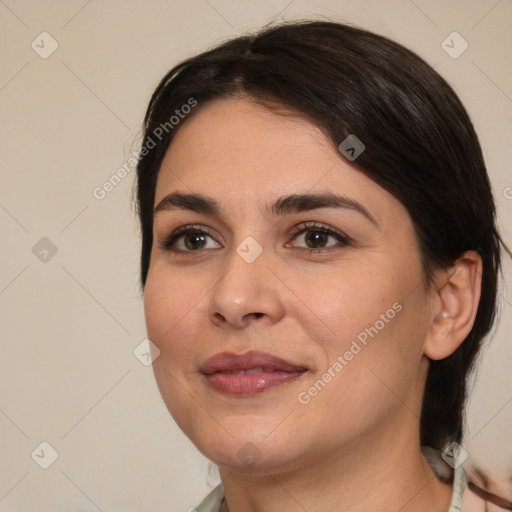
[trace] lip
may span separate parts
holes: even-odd
[[[293,380],[298,378],[308,371],[306,367],[296,364],[274,355],[256,351],[251,351],[243,353],[222,352],[215,355],[205,361],[200,369],[212,388],[217,391],[228,394],[246,395],[263,392],[270,388],[288,383]],[[231,373],[252,369],[262,369],[263,371],[257,373],[241,374],[235,374]]]
[[[203,374],[209,375],[217,372],[247,370],[254,368],[262,367],[269,370],[280,370],[288,372],[305,371],[306,367],[292,363],[274,355],[263,352],[255,351],[251,351],[243,353],[223,352],[211,357],[204,362],[200,369]]]

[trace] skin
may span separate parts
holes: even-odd
[[[447,511],[453,486],[439,482],[420,452],[419,429],[420,407],[429,360],[446,358],[459,346],[472,327],[480,294],[481,262],[477,254],[468,250],[450,269],[437,270],[432,288],[424,282],[413,225],[406,209],[399,201],[351,165],[316,126],[296,115],[279,115],[245,98],[215,100],[201,107],[180,126],[164,158],[157,180],[155,206],[170,192],[199,193],[217,199],[223,211],[220,217],[178,209],[158,211],[154,220],[154,240],[144,299],[148,336],[162,352],[152,365],[159,389],[172,417],[200,451],[218,465],[230,512],[287,511]],[[198,367],[209,357],[223,351],[243,352],[260,349],[309,368],[298,380],[246,397],[221,394],[211,389]],[[271,217],[263,208],[282,195],[336,191],[366,207],[379,227],[355,210],[326,208]],[[397,302],[403,307],[307,404],[299,403],[298,395],[313,386],[366,327],[373,326]],[[203,246],[182,253],[165,250],[158,243],[180,226],[193,224],[209,230]],[[344,233],[353,240],[346,246],[330,235],[315,243],[316,229],[296,236],[293,230],[311,220]],[[249,264],[235,250],[247,236],[252,236],[264,251]],[[237,454],[243,448],[255,454],[256,464],[250,465]],[[183,236],[175,247],[187,251]],[[314,248],[325,248],[323,253],[309,253]]]

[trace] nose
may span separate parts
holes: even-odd
[[[263,253],[255,261],[248,263],[234,250],[223,266],[222,274],[214,286],[210,296],[209,313],[212,322],[219,327],[231,327],[241,329],[256,321],[272,324],[277,322],[284,316],[284,308],[281,294],[283,293],[282,286],[267,266],[268,262]]]

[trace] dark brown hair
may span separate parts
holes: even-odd
[[[433,269],[450,266],[465,250],[477,250],[483,260],[482,295],[473,328],[465,340],[450,357],[430,363],[422,407],[420,428],[421,444],[442,450],[453,441],[460,442],[463,434],[467,381],[484,338],[489,332],[495,319],[498,281],[500,270],[500,243],[504,246],[496,227],[494,201],[479,142],[465,109],[448,83],[417,55],[387,38],[353,26],[325,21],[306,21],[267,27],[257,33],[232,39],[177,65],[164,76],[151,98],[145,117],[143,147],[152,149],[142,152],[137,169],[137,201],[142,233],[141,283],[144,288],[151,255],[154,199],[157,177],[162,160],[172,138],[187,117],[174,126],[169,123],[170,116],[192,100],[198,104],[188,116],[193,116],[206,102],[220,98],[244,96],[266,106],[281,105],[303,116],[321,128],[336,147],[352,133],[365,144],[365,151],[351,164],[392,194],[406,207],[415,227],[427,287],[431,285]]]

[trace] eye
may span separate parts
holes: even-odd
[[[205,229],[200,226],[194,225],[187,225],[179,228],[159,242],[160,247],[166,251],[177,252],[200,252],[204,249],[216,248],[220,247],[218,243],[215,247],[207,247],[207,238],[213,239],[209,233]]]
[[[159,242],[160,247],[167,251],[179,253],[201,253],[205,249],[219,248],[221,247],[213,238],[204,227],[197,225],[187,225],[179,228]],[[337,245],[343,247],[351,244],[351,239],[342,233],[327,226],[313,222],[307,222],[300,225],[293,234],[293,239],[303,239],[308,247],[302,248],[312,253],[326,252],[331,250]],[[329,238],[333,238],[336,242],[330,245],[327,245]],[[213,246],[208,247],[208,238],[214,242]]]
[[[327,226],[313,222],[306,222],[299,226],[297,230],[294,234],[294,238],[301,239],[308,245],[305,249],[309,249],[310,253],[326,252],[331,250],[332,247],[339,246],[346,246],[350,244],[351,240],[350,238],[342,233]],[[329,238],[334,238],[337,242],[337,244],[326,245]]]

